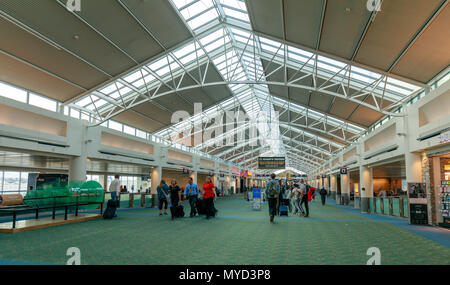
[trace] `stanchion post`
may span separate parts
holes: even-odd
[[[77,196],[76,199],[76,203],[75,216],[78,216],[78,210],[79,196]]]
[[[12,228],[14,229],[16,226],[16,219],[17,217],[16,212],[17,211],[13,210],[13,221]]]

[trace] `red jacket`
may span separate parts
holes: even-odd
[[[203,185],[203,190],[205,191],[203,195],[203,198],[206,199],[214,197],[214,191],[215,187],[213,183],[211,182],[205,182]]]

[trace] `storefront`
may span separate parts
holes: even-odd
[[[446,144],[445,146],[422,154],[422,168],[423,182],[426,183],[429,201],[428,204],[430,208],[428,212],[429,216],[429,220],[431,224],[443,227],[450,228],[450,145]]]

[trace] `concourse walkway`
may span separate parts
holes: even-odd
[[[250,202],[244,201],[242,196],[219,198],[216,207],[219,211],[217,219],[207,220],[203,217],[185,218],[171,221],[169,216],[158,216],[158,209],[123,209],[119,211],[119,218],[111,220],[98,220],[20,233],[14,235],[0,234],[0,243],[2,247],[0,254],[0,264],[65,264],[68,258],[66,254],[68,247],[78,247],[81,252],[81,264],[169,264],[192,265],[200,264],[249,265],[350,264],[364,265],[370,257],[366,253],[369,247],[378,247],[381,252],[381,264],[450,264],[450,231],[426,226],[420,227],[410,226],[404,219],[362,214],[355,210],[336,205],[333,200],[327,200],[328,204],[323,207],[318,200],[310,203],[310,218],[305,218],[294,215],[287,217],[275,217],[275,224],[269,224],[267,203],[264,204],[261,211],[253,211]],[[185,212],[189,212],[189,206],[185,203]]]

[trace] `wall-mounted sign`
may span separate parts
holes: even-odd
[[[408,183],[408,190],[409,212],[410,224],[418,224],[423,225],[428,224],[428,219],[427,206],[428,202],[426,192],[426,183]]]
[[[285,169],[285,157],[259,157],[258,160],[258,168],[261,169]]]
[[[189,174],[190,173],[189,169],[185,168],[184,167],[182,171],[184,175],[185,174]]]
[[[340,168],[340,174],[343,175],[347,175],[348,171],[348,169],[346,168]]]
[[[450,141],[450,131],[447,131],[447,132],[440,134],[439,139],[440,139],[440,143],[442,144],[449,143]]]

